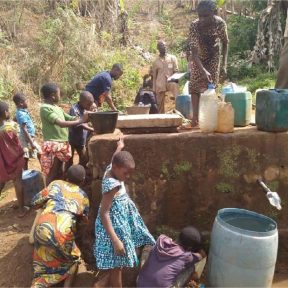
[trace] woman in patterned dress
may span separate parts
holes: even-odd
[[[200,94],[204,92],[207,88],[208,84],[212,82],[216,87],[219,80],[219,76],[221,53],[221,43],[222,45],[222,69],[221,73],[225,76],[226,72],[228,49],[228,37],[226,24],[224,20],[216,15],[217,7],[214,0],[202,0],[197,7],[198,19],[197,19],[191,23],[188,41],[188,49],[187,54],[189,61],[191,75],[189,88],[192,99],[192,105],[193,113],[192,126],[198,126],[198,118]]]
[[[80,251],[75,243],[76,223],[80,218],[84,219],[88,216],[89,202],[87,195],[77,186],[85,180],[85,169],[79,165],[74,165],[69,168],[67,172],[68,182],[61,180],[56,180],[50,183],[49,186],[37,194],[33,199],[32,204],[37,209],[42,207],[43,211],[38,219],[34,232],[34,242],[33,265],[34,274],[32,283],[32,287],[48,287],[66,280],[72,280],[73,276],[77,269],[80,258]]]
[[[126,151],[121,151],[124,147],[124,143],[122,139],[117,144],[117,149],[112,158],[112,165],[108,166],[103,179],[102,186],[102,198],[98,214],[95,225],[96,240],[94,250],[97,268],[104,271],[104,276],[100,281],[96,282],[94,287],[122,287],[122,267],[134,267],[138,262],[135,248],[147,245],[154,245],[155,241],[145,225],[135,205],[126,192],[124,182],[129,176],[132,171],[135,167],[135,163],[131,154]]]

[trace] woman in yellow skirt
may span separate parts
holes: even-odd
[[[88,217],[89,201],[87,195],[81,190],[79,186],[85,179],[85,169],[79,165],[74,165],[69,168],[67,172],[68,182],[61,180],[56,180],[50,183],[48,187],[43,190],[36,195],[33,200],[33,206],[37,209],[42,208],[43,211],[37,221],[34,232],[34,242],[33,265],[34,274],[32,283],[32,287],[47,287],[59,283],[72,277],[77,268],[80,257],[80,251],[76,245],[75,241],[76,223],[79,219]]]

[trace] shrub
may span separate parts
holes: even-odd
[[[275,77],[274,73],[273,73],[265,72],[267,73],[262,73],[257,75],[253,78],[254,77],[249,78],[245,78],[239,81],[238,84],[244,86],[246,86],[248,91],[249,91],[253,94],[254,104],[255,102],[255,93],[257,89],[265,89],[274,88],[275,84]]]
[[[251,19],[246,17],[240,16],[235,16],[233,15],[229,17],[227,22],[229,38],[230,42],[229,43],[229,56],[236,55],[243,57],[246,57],[244,52],[248,50],[252,50],[254,46],[256,40],[258,23],[258,19]]]

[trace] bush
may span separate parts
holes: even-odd
[[[13,91],[13,86],[11,82],[7,79],[0,77],[0,98],[1,100],[5,100],[10,99]]]
[[[229,38],[230,42],[229,43],[229,57],[237,55],[241,57],[245,57],[245,51],[252,50],[255,44],[257,33],[258,19],[251,19],[246,17],[240,16],[235,16],[233,15],[229,17],[227,22]]]
[[[106,32],[95,33],[93,24],[83,20],[83,18],[77,17],[72,10],[66,9],[58,9],[56,15],[44,21],[39,35],[34,43],[29,47],[30,53],[29,61],[27,61],[27,71],[25,74],[25,81],[31,83],[35,92],[38,93],[40,87],[44,82],[51,81],[57,82],[60,85],[63,98],[65,102],[74,102],[78,99],[79,91],[76,87],[76,83],[83,82],[84,86],[97,73],[104,70],[110,70],[114,63],[119,63],[124,65],[124,73],[120,80],[115,82],[113,86],[115,102],[116,106],[121,110],[133,100],[142,81],[140,75],[139,70],[144,63],[142,59],[135,51],[128,48],[122,48],[115,44],[117,37],[113,34]]]
[[[227,75],[229,80],[235,82],[244,78],[250,77],[253,78],[267,70],[264,66],[260,65],[253,65],[249,64],[246,60],[239,59],[236,55],[236,57],[231,57],[228,63],[227,68]]]
[[[275,84],[275,74],[273,73],[267,73],[269,72],[265,73],[259,74],[254,77],[248,78],[243,79],[236,84],[238,84],[244,86],[246,86],[248,91],[249,91],[253,94],[255,99],[255,93],[257,89],[265,89],[274,88]]]

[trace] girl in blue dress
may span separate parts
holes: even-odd
[[[94,250],[94,255],[96,259],[96,265],[99,270],[104,270],[105,274],[101,280],[96,283],[94,287],[122,287],[122,267],[133,267],[139,262],[136,253],[136,248],[146,245],[154,245],[155,241],[153,237],[149,232],[142,219],[135,205],[126,192],[124,182],[135,168],[135,163],[131,154],[126,151],[121,151],[124,147],[124,143],[121,138],[117,144],[117,148],[113,156],[111,164],[107,168],[102,183],[102,198],[98,214],[95,225],[96,240]]]

